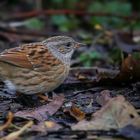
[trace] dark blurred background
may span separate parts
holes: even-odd
[[[136,0],[81,0],[29,0],[1,0],[0,6],[1,10],[1,19],[20,19],[26,18],[24,19],[36,17],[35,19],[30,20],[30,25],[28,22],[28,26],[32,26],[32,28],[39,29],[43,28],[45,23],[46,25],[47,23],[46,27],[49,28],[48,26],[52,26],[63,32],[73,31],[78,28],[86,28],[92,30],[94,29],[97,24],[110,28],[129,28],[132,26],[137,29],[139,29],[140,27],[140,23],[136,20],[139,20],[140,4],[140,2]],[[45,16],[47,19],[44,21],[37,19],[41,16]],[[4,12],[5,14],[2,13]],[[24,12],[23,14],[21,13]]]
[[[139,44],[140,42],[140,1],[136,0],[71,0],[1,0],[0,5],[0,45],[0,49],[2,50],[8,47],[16,46],[20,43],[24,43],[40,41],[48,37],[55,35],[68,35],[87,44],[87,48],[82,48],[75,54],[72,65],[75,66],[92,66],[94,65],[106,67],[118,66],[123,58],[122,55],[130,53],[136,52],[135,56],[140,59],[140,54],[136,51],[140,50]]]

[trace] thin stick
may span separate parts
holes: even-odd
[[[94,12],[90,12],[78,10],[72,10],[66,9],[54,10],[50,9],[52,10],[45,10],[47,9],[40,11],[35,10],[28,12],[11,14],[13,15],[8,18],[13,19],[15,19],[28,18],[41,15],[52,15],[56,14],[54,15],[58,14],[56,15],[67,14],[71,14],[81,16],[87,15],[90,16],[97,16],[101,17],[103,16],[110,17],[114,17],[121,18],[125,20],[138,20],[140,19],[140,15],[138,14],[133,14],[128,16],[112,13]]]
[[[4,125],[0,126],[0,131],[1,131],[9,127],[13,119],[13,113],[11,112],[9,112],[7,118],[9,119],[7,121]]]

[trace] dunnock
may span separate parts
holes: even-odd
[[[54,36],[56,37],[51,37],[41,42],[26,44],[20,46],[15,48],[10,49],[3,51],[0,55],[0,79],[4,81],[8,88],[9,88],[13,91],[16,91],[27,95],[41,93],[45,93],[53,90],[59,86],[65,79],[69,73],[71,57],[75,49],[81,45],[82,44],[75,41],[70,37],[64,36]]]

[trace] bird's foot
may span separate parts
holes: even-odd
[[[51,99],[47,96],[40,93],[38,94],[37,95],[37,96],[45,101],[52,101],[52,99]]]

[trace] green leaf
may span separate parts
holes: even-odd
[[[102,6],[101,2],[95,2],[95,1],[89,5],[88,10],[90,12],[96,12],[103,11],[103,4]]]
[[[106,3],[105,7],[105,11],[107,12],[114,13],[119,13],[125,15],[129,15],[131,12],[131,5],[128,3],[121,2],[117,1],[111,1],[113,2]]]
[[[34,29],[39,30],[43,28],[44,26],[44,22],[36,18],[32,18],[30,19],[29,19],[24,22],[26,27],[30,29]]]
[[[115,13],[113,14],[117,13],[120,13],[122,15],[130,15],[132,11],[131,6],[131,4],[126,2],[115,1],[103,2],[94,1],[89,5],[88,10],[90,12],[100,12]],[[121,27],[125,24],[124,20],[121,19],[116,17],[102,17],[94,16],[92,17],[91,18],[90,23],[92,26],[96,26],[94,25],[98,24],[102,25],[106,27],[109,26],[109,27],[113,26],[117,27]]]
[[[89,55],[91,59],[101,59],[102,57],[101,53],[100,53],[96,51],[92,51],[94,52],[90,52]]]
[[[91,62],[92,61],[86,61],[84,64],[85,67],[90,67],[92,65]]]
[[[57,3],[61,3],[65,0],[52,0],[52,2]]]
[[[82,62],[84,66],[91,66],[94,61],[97,60],[103,59],[103,57],[100,53],[96,51],[94,51],[90,52],[86,53],[88,52],[84,53],[82,53],[79,58],[81,62]]]
[[[102,2],[96,2],[94,1],[89,5],[88,10],[88,11],[93,12],[102,12],[100,11],[105,12],[114,13],[118,13],[126,15],[129,15],[131,12],[131,4],[117,1],[112,1],[104,3],[105,2],[100,3]]]
[[[118,64],[121,62],[122,58],[122,52],[119,48],[115,48],[115,47],[110,51],[109,56],[109,58],[112,59],[112,62]]]
[[[72,17],[68,17],[64,15],[55,15],[51,17],[51,20],[52,24],[56,25],[59,29],[61,31],[66,32],[72,29],[76,29],[78,24],[78,20],[77,22],[76,18]]]
[[[87,54],[82,53],[79,58],[81,62],[82,61],[83,62],[87,60],[88,58]]]
[[[133,24],[134,29],[136,30],[140,30],[140,22],[137,22]]]
[[[134,52],[133,55],[134,58],[140,60],[140,52]]]

